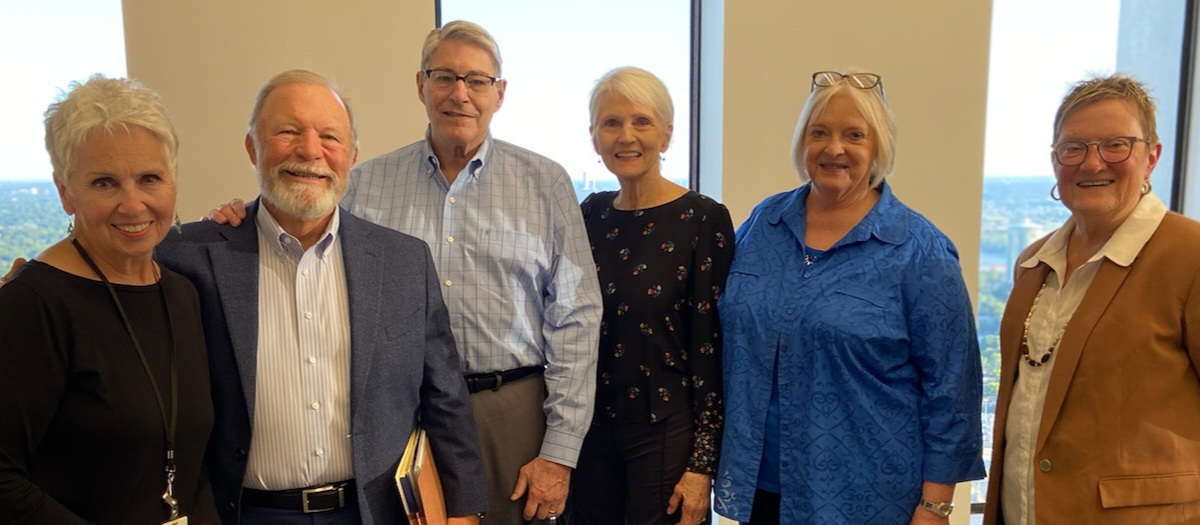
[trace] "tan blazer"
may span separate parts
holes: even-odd
[[[1124,268],[1104,259],[1058,346],[1033,454],[1036,523],[1041,524],[1200,524],[1200,376],[1195,365],[1200,362],[1200,223],[1169,212],[1130,267]],[[996,411],[993,451],[984,524],[1005,524],[1000,501],[1008,410],[1017,374],[1024,370],[1020,353],[1023,326],[1033,299],[1050,270],[1045,263],[1031,269],[1018,268],[1000,329],[1002,368]],[[1021,256],[1024,261],[1046,242],[1048,236],[1034,243]]]

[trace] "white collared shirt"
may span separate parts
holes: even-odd
[[[1031,269],[1044,262],[1051,268],[1038,301],[1029,318],[1028,343],[1030,357],[1036,361],[1043,357],[1051,344],[1056,344],[1089,288],[1104,258],[1128,268],[1159,225],[1168,210],[1156,196],[1149,194],[1142,198],[1134,210],[1099,251],[1073,272],[1065,287],[1059,285],[1067,267],[1067,245],[1075,226],[1074,218],[1069,218],[1032,257],[1020,264],[1021,268]],[[1011,399],[1005,431],[1006,443],[1001,492],[1001,504],[1006,523],[1013,525],[1035,525],[1034,485],[1035,449],[1046,392],[1058,351],[1041,367],[1031,367],[1018,355],[1018,372]]]
[[[263,490],[282,490],[308,487],[354,478],[350,434],[350,332],[348,298],[343,254],[337,234],[340,222],[336,210],[322,239],[305,251],[298,240],[284,231],[263,205],[257,215],[259,258],[259,298],[256,394],[252,426],[252,436],[244,487]]]

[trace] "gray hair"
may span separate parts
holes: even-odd
[[[479,25],[468,21],[457,20],[445,24],[440,28],[432,30],[425,39],[421,56],[421,66],[423,70],[429,68],[429,61],[431,56],[441,42],[453,40],[473,45],[487,52],[496,70],[494,74],[497,78],[502,76],[502,61],[498,45],[492,35]]]
[[[350,125],[350,145],[353,152],[358,150],[358,135],[354,115],[349,101],[332,81],[317,73],[302,69],[292,69],[278,74],[272,77],[262,86],[257,95],[249,118],[248,131],[255,141],[258,141],[257,126],[258,120],[267,97],[276,89],[284,85],[299,83],[319,85],[330,89],[341,102],[347,113]]]
[[[100,129],[110,134],[117,129],[128,131],[130,126],[141,127],[152,133],[162,145],[167,164],[173,176],[177,171],[178,137],[158,94],[134,80],[121,78],[109,78],[97,73],[82,83],[76,81],[69,84],[67,92],[63,93],[49,106],[44,115],[46,149],[51,159],[54,182],[65,185],[73,166],[74,154],[93,130]]]
[[[881,85],[868,89],[852,86],[846,79],[842,80],[829,87],[817,87],[811,95],[800,113],[792,142],[792,154],[793,164],[802,182],[807,182],[811,179],[807,172],[806,153],[807,128],[813,119],[824,111],[832,97],[838,94],[846,94],[867,122],[875,148],[869,179],[870,188],[877,188],[893,170],[897,144],[897,130],[894,116],[883,98]],[[849,71],[848,75],[859,71]]]
[[[1156,128],[1156,105],[1147,88],[1142,82],[1127,74],[1118,73],[1110,76],[1097,76],[1083,80],[1073,85],[1062,101],[1056,113],[1054,124],[1054,140],[1057,141],[1062,131],[1062,124],[1075,110],[1092,103],[1111,99],[1128,101],[1138,111],[1139,123],[1151,144],[1157,144],[1159,140]]]
[[[664,127],[673,125],[673,103],[667,88],[660,78],[641,68],[626,66],[612,69],[598,80],[591,93],[589,107],[592,125],[597,125],[601,110],[600,101],[604,95],[613,95],[622,97],[637,105],[652,109]]]

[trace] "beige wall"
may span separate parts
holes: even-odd
[[[790,161],[790,143],[798,114],[810,91],[811,72],[855,66],[881,75],[889,104],[898,119],[899,143],[896,168],[889,180],[897,196],[945,231],[958,245],[969,286],[974,290],[978,267],[985,113],[991,3],[955,0],[830,2],[775,0],[726,0],[723,174],[722,197],[738,223],[764,196],[793,188],[799,183]]]
[[[897,196],[942,228],[958,244],[969,287],[974,293],[977,277],[989,35],[991,3],[956,0],[828,2],[809,0],[727,0],[725,5],[724,108],[720,166],[702,166],[708,179],[717,168],[722,176],[720,194],[738,222],[765,196],[795,187],[798,182],[790,164],[790,141],[797,114],[809,91],[811,71],[855,66],[882,74],[889,102],[900,125],[899,156],[891,181]],[[247,117],[255,90],[271,75],[286,68],[305,67],[330,75],[339,82],[357,110],[363,160],[420,138],[427,121],[415,94],[413,75],[418,68],[420,41],[434,23],[433,0],[364,0],[334,4],[312,0],[278,0],[187,2],[124,0],[129,74],[163,93],[182,138],[180,204],[184,217],[195,217],[231,197],[251,197],[257,193],[253,173],[242,146]],[[966,512],[958,511],[954,522],[966,524]]]
[[[259,190],[243,145],[249,111],[258,88],[272,75],[289,68],[306,68],[325,74],[337,82],[355,109],[360,135],[360,161],[421,138],[427,118],[416,96],[415,79],[423,37],[435,25],[433,0],[360,0],[338,3],[310,0],[215,0],[203,2],[166,2],[159,0],[124,0],[128,74],[160,92],[166,102],[181,139],[179,197],[180,215],[186,220],[193,220],[214,206],[233,197],[254,197]]]

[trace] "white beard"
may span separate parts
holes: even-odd
[[[269,170],[260,161],[258,168],[260,190],[264,198],[270,202],[281,212],[298,220],[306,221],[318,219],[327,216],[334,211],[348,189],[347,181],[340,179],[336,173],[327,168],[289,162],[282,163]],[[287,180],[290,176],[282,172],[289,171],[327,176],[330,181],[325,188],[315,188],[310,185],[300,184]]]

